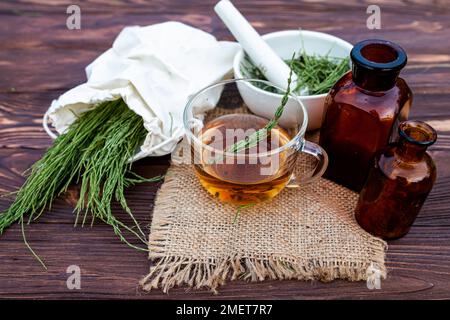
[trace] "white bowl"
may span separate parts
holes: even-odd
[[[333,57],[344,58],[350,56],[350,52],[353,46],[349,43],[339,38],[325,33],[303,30],[286,30],[267,34],[262,37],[277,54],[283,59],[290,59],[293,53],[304,49],[307,54],[324,55],[328,54]],[[240,93],[248,107],[254,113],[269,118],[273,117],[281,98],[280,94],[273,93],[265,91],[254,86],[247,82],[242,82],[237,85]],[[300,100],[306,108],[308,115],[308,125],[307,130],[311,130],[320,128],[324,111],[324,104],[327,93],[317,95],[299,96]],[[233,65],[235,78],[246,78],[241,71],[241,64],[244,58],[244,51],[241,49],[235,56]],[[290,110],[294,111],[294,108],[289,108],[289,102],[280,121],[282,125],[283,118],[286,119],[294,115],[284,114]]]

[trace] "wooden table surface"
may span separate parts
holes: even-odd
[[[168,296],[157,289],[148,295],[138,290],[138,280],[148,271],[149,263],[145,253],[135,251],[120,243],[109,227],[99,223],[90,228],[73,228],[74,217],[72,213],[73,195],[69,194],[55,202],[50,212],[45,212],[39,222],[26,227],[27,237],[34,249],[46,262],[49,271],[43,270],[24,245],[20,228],[17,224],[0,236],[0,298],[109,298],[154,299],[168,298],[205,299],[212,298],[367,299],[391,298],[396,299],[429,298],[433,299],[450,298],[450,8],[448,0],[380,2],[382,30],[368,30],[366,26],[366,6],[377,1],[325,1],[235,0],[236,4],[262,34],[278,30],[302,28],[330,33],[353,43],[368,38],[385,38],[398,43],[405,48],[409,56],[409,62],[403,74],[415,94],[411,118],[425,120],[437,129],[440,138],[430,151],[438,166],[438,180],[410,233],[402,239],[390,242],[387,257],[389,275],[381,290],[369,291],[364,282],[335,281],[331,283],[288,281],[268,281],[256,283],[230,282],[222,287],[217,297],[206,291],[188,290],[184,287],[171,290]],[[21,173],[42,155],[51,143],[41,126],[41,118],[51,101],[67,90],[85,81],[84,67],[102,52],[110,47],[114,38],[125,25],[146,25],[172,20],[184,22],[212,33],[220,39],[233,39],[213,11],[215,1],[185,0],[91,0],[87,1],[61,0],[0,1],[0,191],[13,191],[24,182]],[[129,189],[127,195],[137,218],[149,224],[156,192],[160,184],[146,184]],[[168,157],[144,159],[136,164],[137,171],[149,176],[164,173],[168,166]],[[66,7],[78,2],[81,8],[81,30],[67,30],[66,25]],[[81,290],[69,290],[66,286],[68,265],[78,265],[81,269]],[[11,201],[1,198],[0,211],[6,208]]]

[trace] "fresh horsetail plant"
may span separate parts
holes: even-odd
[[[37,220],[46,208],[51,208],[52,201],[57,197],[67,191],[72,183],[80,183],[80,195],[75,208],[76,217],[75,224],[85,225],[90,213],[91,225],[96,218],[111,226],[121,241],[138,250],[147,250],[141,247],[131,244],[124,236],[125,231],[129,232],[146,245],[146,236],[131,212],[124,195],[124,189],[132,185],[143,182],[155,182],[161,180],[162,176],[146,179],[132,172],[130,158],[140,146],[147,133],[144,127],[142,118],[129,109],[122,99],[114,101],[104,102],[95,108],[82,114],[69,128],[66,132],[58,137],[40,160],[35,163],[29,170],[27,178],[23,186],[16,193],[16,198],[9,208],[0,214],[0,235],[13,223],[23,221],[26,216],[29,223]],[[133,221],[134,227],[128,226],[117,219],[111,209],[111,203],[113,199],[117,201]]]

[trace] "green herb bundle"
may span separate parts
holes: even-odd
[[[28,222],[37,220],[46,208],[51,206],[52,201],[58,196],[67,191],[69,186],[73,183],[80,183],[80,195],[75,209],[76,215],[75,225],[79,224],[84,225],[88,220],[89,213],[91,225],[97,219],[103,221],[112,227],[116,235],[123,241],[132,247],[141,250],[145,249],[131,244],[124,236],[125,231],[135,236],[146,245],[146,236],[133,216],[124,196],[124,189],[134,184],[149,181],[159,181],[161,177],[146,179],[131,172],[131,164],[128,160],[139,148],[147,133],[144,127],[142,118],[129,109],[122,99],[110,102],[105,102],[93,109],[82,114],[69,128],[66,133],[59,136],[41,159],[31,167],[24,185],[17,191],[15,200],[9,208],[0,214],[0,234],[13,223],[23,221],[24,217],[28,217]],[[115,199],[132,219],[134,226],[130,227],[118,220],[111,210],[111,203]]]
[[[328,54],[324,56],[309,55],[303,50],[298,56],[285,61],[291,67],[293,71],[298,77],[298,81],[293,91],[298,94],[303,95],[307,94],[312,95],[327,93],[336,82],[350,69],[349,62],[349,58],[340,58],[330,57]],[[256,79],[267,80],[260,68],[254,65],[250,58],[246,55],[241,65],[241,71],[245,77]],[[274,87],[267,87],[259,83],[254,84],[267,91],[274,91]]]

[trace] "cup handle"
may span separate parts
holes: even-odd
[[[311,176],[301,177],[303,178],[298,178],[293,175],[287,186],[292,188],[299,187],[302,185],[312,182],[323,175],[328,165],[328,156],[326,152],[323,148],[316,144],[305,140],[304,139],[298,152],[304,152],[315,157],[319,161],[313,172]]]

